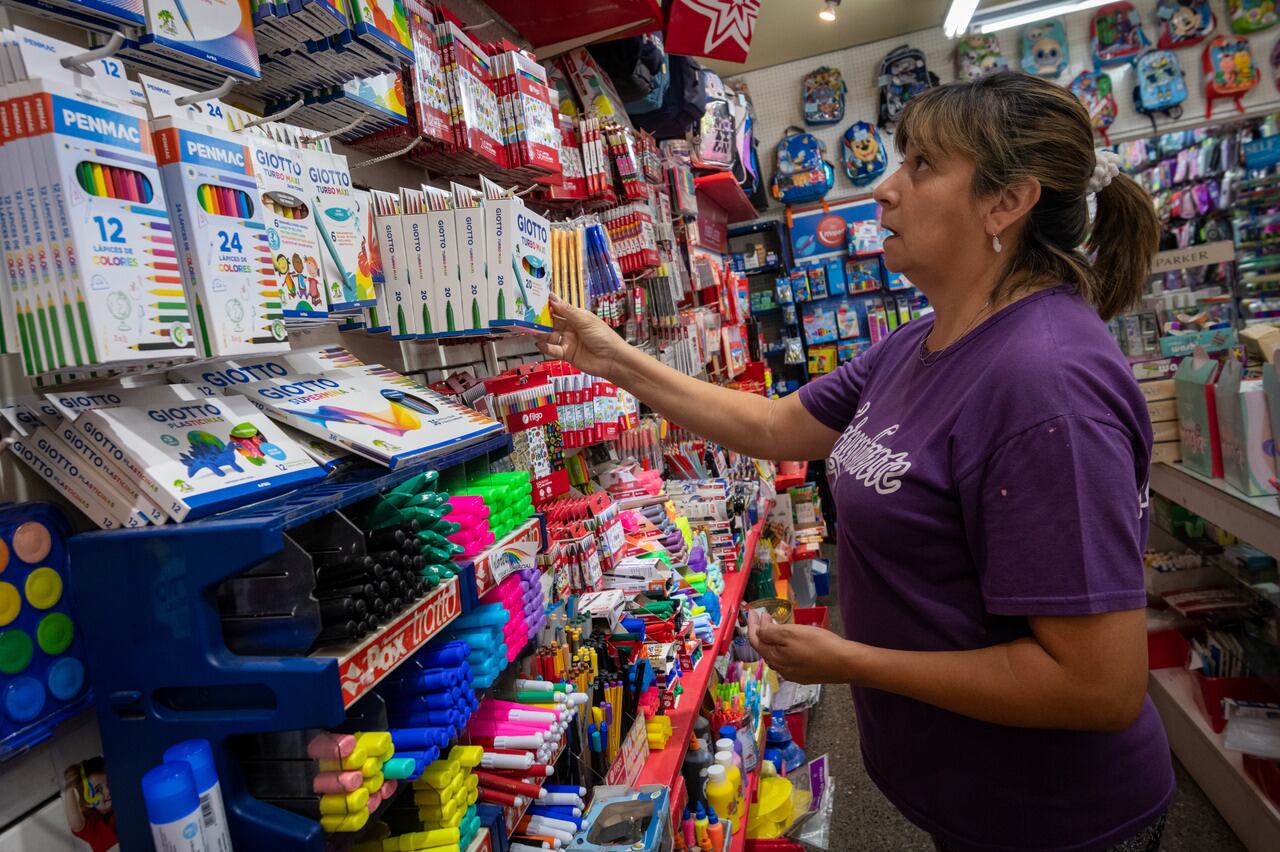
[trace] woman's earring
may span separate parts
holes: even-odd
[[[992,238],[992,248],[996,253],[1000,253],[1003,247],[998,235],[993,233]]]

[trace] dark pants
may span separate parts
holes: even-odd
[[[1158,852],[1166,821],[1167,814],[1162,813],[1158,818],[1132,837],[1126,840],[1107,848],[1104,852]],[[934,836],[933,840],[937,852],[949,852],[949,847],[940,839]]]

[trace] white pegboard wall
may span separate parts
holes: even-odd
[[[944,84],[955,80],[955,41],[947,40],[939,26],[892,38],[753,71],[729,78],[746,82],[754,104],[755,126],[763,180],[772,177],[774,148],[788,125],[802,127],[825,142],[828,159],[838,172],[827,202],[869,194],[875,186],[854,187],[844,174],[841,162],[841,139],[846,127],[860,119],[874,124],[878,116],[879,91],[877,84],[881,59],[900,44],[909,44],[927,55],[928,67]],[[844,121],[836,125],[804,128],[802,110],[802,78],[823,64],[839,69],[848,88]],[[1250,115],[1280,110],[1276,73],[1268,58],[1280,37],[1280,26],[1248,36],[1255,61],[1263,71],[1260,84],[1241,100]],[[1113,143],[1151,135],[1151,121],[1133,108],[1133,73],[1130,65],[1107,68],[1120,112],[1108,135]],[[1190,91],[1181,120],[1156,119],[1161,132],[1206,124],[1201,63],[1203,44],[1177,52]],[[1081,71],[1092,66],[1089,32],[1094,9],[1065,16],[1070,65],[1057,82],[1065,86]],[[1011,68],[1020,68],[1022,31],[1016,28],[995,33]],[[1154,46],[1159,36],[1154,0],[1135,0],[1146,34]],[[1239,116],[1230,100],[1217,100],[1211,122],[1229,121]],[[1229,33],[1224,0],[1211,0],[1219,22],[1213,34]],[[888,175],[900,164],[891,135],[881,133],[890,152]],[[777,218],[785,208],[771,199],[763,218]],[[856,3],[843,6],[840,14],[856,14]]]

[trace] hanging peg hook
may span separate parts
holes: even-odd
[[[309,145],[351,132],[370,119],[370,115],[362,115],[343,126],[336,129],[310,136],[302,136],[299,141],[301,145]]]
[[[481,22],[474,24],[461,27],[462,31],[467,32],[477,30],[496,23],[495,19],[491,17]]]
[[[351,171],[380,163],[406,155],[418,147],[423,141],[421,137],[417,137],[409,144],[400,150],[369,159],[349,166]]]
[[[254,119],[245,123],[241,130],[257,127],[272,122],[281,121],[288,117],[305,105],[303,99],[299,98],[291,104],[283,109],[270,115]]]
[[[210,100],[219,99],[230,93],[237,81],[234,77],[227,75],[222,83],[215,88],[200,92],[196,92],[176,98],[174,104],[184,107]]]
[[[87,76],[94,76],[95,72],[92,68],[88,67],[90,63],[110,57],[119,51],[124,43],[124,36],[118,31],[113,33],[107,43],[99,47],[86,52],[66,57],[60,60],[60,64],[65,68],[76,70]]]

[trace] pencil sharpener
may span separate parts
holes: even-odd
[[[621,787],[597,787],[594,792],[592,805],[580,829],[566,848],[567,852],[671,852],[673,845],[670,824],[669,788],[662,785],[647,785],[636,789]]]

